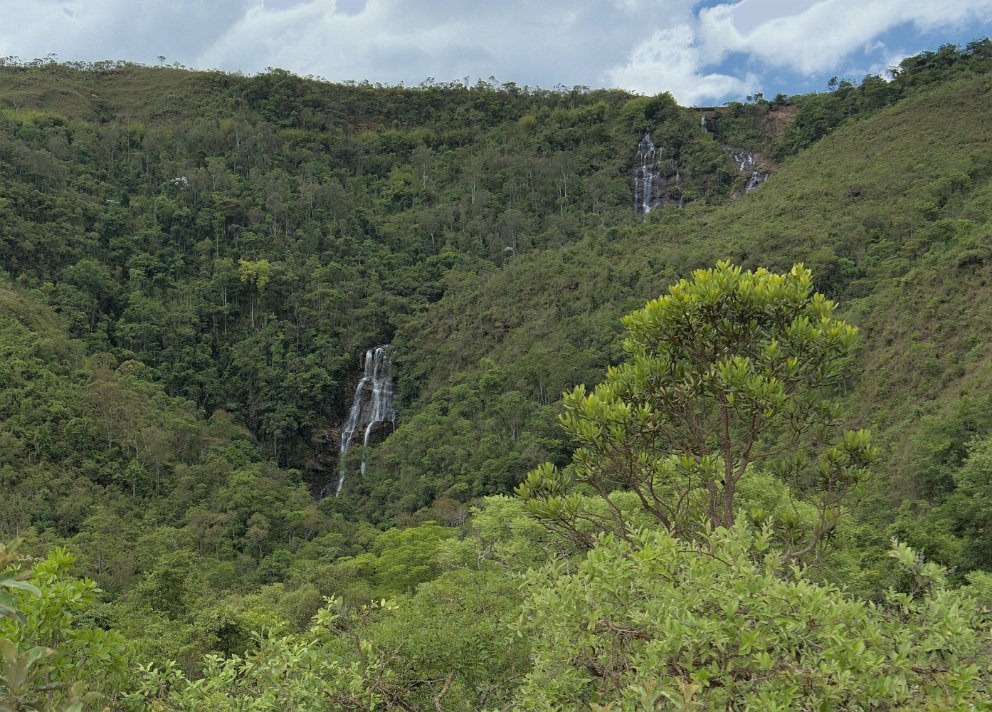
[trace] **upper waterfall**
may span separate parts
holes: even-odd
[[[341,433],[339,471],[335,489],[335,496],[339,495],[344,483],[346,471],[346,455],[352,444],[357,433],[362,432],[362,446],[368,446],[374,433],[388,426],[391,431],[395,429],[397,415],[394,405],[395,386],[391,376],[387,344],[369,349],[365,352],[363,375],[356,386],[348,418]],[[362,475],[366,470],[366,464],[363,458],[361,465]]]
[[[638,144],[634,162],[633,179],[634,207],[637,213],[646,214],[661,204],[661,173],[659,165],[663,149],[655,145],[648,131]]]
[[[740,173],[746,173],[749,177],[745,188],[745,193],[749,193],[752,190],[758,187],[770,176],[770,172],[761,170],[754,155],[751,151],[734,151],[730,148],[731,157]]]

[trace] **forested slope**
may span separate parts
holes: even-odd
[[[868,699],[945,708],[981,699],[987,682],[990,547],[990,313],[992,266],[992,54],[987,41],[910,58],[891,83],[873,78],[823,94],[734,104],[701,118],[670,99],[578,88],[553,92],[486,83],[398,88],[329,84],[275,70],[254,78],[117,64],[0,66],[0,538],[18,538],[32,557],[65,545],[46,559],[0,561],[34,571],[41,597],[21,588],[14,602],[29,623],[0,614],[0,638],[59,649],[55,666],[36,680],[85,680],[117,709],[233,709],[249,698],[256,709],[557,708],[594,703],[663,708],[677,698],[773,704],[825,704],[840,708]],[[575,444],[558,425],[563,390],[604,380],[607,367],[625,361],[621,317],[718,259],[785,274],[800,261],[861,336],[842,380],[830,386],[845,425],[871,428],[878,458],[801,574],[776,557],[790,527],[812,527],[806,503],[789,515],[784,501],[808,494],[757,466],[741,481],[740,528],[698,536],[659,530],[630,494],[615,492],[618,511],[636,534],[595,540],[591,551],[555,533],[530,501],[506,497],[546,460],[572,473]],[[400,427],[351,466],[341,498],[312,496],[336,474],[338,441],[365,348],[388,342],[397,378]],[[638,216],[630,193],[634,153],[645,131],[667,152],[665,206]],[[732,592],[733,610],[705,596],[683,601],[701,630],[754,654],[737,669],[665,610],[692,587]],[[753,613],[753,620],[824,620],[825,629],[765,631],[776,642],[761,652],[733,621]],[[753,150],[773,176],[749,193],[730,153]],[[774,662],[785,648],[810,652],[802,673]],[[598,522],[607,514],[581,486],[574,495]],[[856,646],[864,639],[889,662],[884,674]],[[647,669],[683,670],[661,680],[639,675]],[[848,661],[841,672],[820,666],[828,658]],[[951,569],[927,563],[892,536]],[[954,644],[933,649],[934,634]]]
[[[886,448],[884,481],[903,494],[918,493],[919,479],[932,477],[920,457],[937,422],[952,422],[961,408],[986,409],[990,357],[982,336],[989,328],[989,211],[992,171],[990,84],[986,78],[942,85],[842,128],[785,163],[763,188],[725,207],[665,212],[660,221],[591,233],[579,244],[522,259],[505,269],[467,275],[440,302],[396,335],[403,378],[426,383],[429,394],[455,372],[489,372],[524,402],[511,410],[518,418],[554,400],[557,393],[572,384],[595,380],[594,374],[619,357],[619,318],[680,276],[721,259],[781,269],[801,261],[813,270],[819,289],[840,302],[843,313],[864,332],[863,349],[847,392],[851,419],[875,426]],[[416,428],[430,432],[430,424],[420,421],[381,447],[385,473],[410,468],[409,487],[429,474],[418,451],[408,466],[404,456],[417,442]],[[511,438],[496,401],[487,407],[481,385],[474,380],[479,419],[494,418],[497,426],[480,425],[478,439],[494,430]],[[457,414],[434,428],[458,434]],[[977,423],[962,427],[972,435]]]

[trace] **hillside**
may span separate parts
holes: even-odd
[[[30,560],[0,557],[0,567],[33,568],[42,597],[0,598],[0,638],[60,650],[43,680],[84,680],[115,709],[253,709],[553,709],[615,703],[662,709],[674,699],[775,701],[842,708],[869,700],[952,709],[987,693],[991,497],[986,478],[992,455],[992,222],[992,56],[988,40],[907,59],[891,82],[873,78],[829,92],[692,111],[670,99],[580,88],[549,91],[483,83],[404,88],[330,84],[276,70],[254,77],[119,64],[0,65],[0,518],[0,542],[17,538]],[[788,551],[791,535],[814,530],[813,484],[777,479],[773,461],[741,466],[740,529],[660,530],[630,492],[577,480],[587,457],[560,425],[563,391],[602,382],[626,360],[622,317],[721,260],[786,275],[799,262],[860,334],[856,350],[837,357],[847,375],[821,388],[845,427],[869,428],[877,455],[819,544],[795,561],[761,552]],[[366,350],[387,343],[399,417],[340,460],[340,448]],[[763,626],[766,620],[829,620],[821,631],[794,626],[765,631],[772,661],[783,649],[809,651],[799,684],[788,666],[769,668],[736,618]],[[692,632],[696,624],[743,654],[742,669]],[[802,433],[789,447],[819,453],[829,442],[826,428]],[[583,521],[563,537],[554,520],[574,505]],[[674,595],[697,623],[664,618]],[[732,592],[734,604],[685,593],[693,589]],[[930,647],[931,634],[954,637],[945,654]],[[638,670],[684,670],[652,681]],[[871,654],[851,653],[858,640],[873,640]],[[554,464],[566,475],[542,491]],[[751,169],[771,176],[750,191]],[[340,497],[325,495],[343,473]],[[847,659],[842,674],[821,665]],[[16,603],[26,624],[3,611]]]
[[[519,417],[555,400],[555,395],[575,383],[592,382],[619,356],[619,318],[659,292],[677,277],[722,259],[780,270],[801,261],[813,270],[819,289],[840,302],[843,314],[863,330],[863,346],[847,397],[851,421],[873,426],[886,448],[883,480],[901,495],[934,494],[921,484],[921,449],[935,424],[953,419],[964,401],[986,413],[990,354],[975,337],[988,329],[989,277],[987,255],[992,164],[988,78],[942,85],[840,129],[783,165],[764,187],[729,205],[663,214],[661,221],[591,233],[579,244],[520,260],[505,269],[462,277],[440,302],[396,334],[402,383],[424,384],[427,393],[482,369],[498,366],[502,381],[532,407],[517,410]],[[389,471],[409,472],[404,490],[431,474],[404,458],[418,437],[404,428],[381,449]],[[456,433],[464,430],[450,420],[413,427]],[[961,438],[986,431],[973,422]],[[466,452],[475,452],[478,440],[459,443]],[[483,411],[472,416],[483,422],[496,414]],[[474,435],[483,438],[489,428],[483,424]],[[953,447],[963,454],[963,441]]]
[[[276,72],[253,78],[132,67],[5,67],[0,74],[3,137],[0,152],[6,170],[0,207],[4,268],[22,287],[45,290],[45,300],[66,317],[72,334],[87,341],[89,349],[143,362],[169,394],[190,398],[208,414],[218,407],[237,412],[268,453],[283,464],[305,468],[318,489],[334,467],[335,451],[314,449],[345,415],[359,353],[372,344],[388,342],[399,325],[444,294],[451,267],[470,272],[577,241],[597,226],[635,223],[629,192],[629,157],[648,122],[678,162],[680,181],[670,187],[680,202],[721,202],[744,183],[723,149],[668,98],[636,100],[621,92],[532,92],[488,85],[428,87],[416,90],[331,85]],[[162,96],[174,107],[197,107],[189,115],[156,109]],[[145,94],[157,97],[154,102],[133,102]]]

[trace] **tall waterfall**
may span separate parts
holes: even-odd
[[[656,147],[651,138],[650,133],[646,132],[644,136],[638,144],[634,162],[633,179],[634,204],[636,212],[640,214],[646,214],[660,205],[661,179],[660,162],[662,151],[661,147]]]
[[[357,433],[362,432],[362,446],[368,446],[374,433],[385,428],[395,429],[397,415],[394,406],[394,384],[390,372],[388,357],[388,346],[384,345],[367,350],[365,354],[363,376],[356,386],[349,415],[341,434],[339,472],[335,488],[335,496],[339,495],[344,483],[346,468],[345,456],[354,441]],[[366,471],[366,464],[363,459],[360,472],[364,475]]]

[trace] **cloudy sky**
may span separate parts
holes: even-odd
[[[670,90],[683,104],[720,103],[760,91],[768,95],[824,89],[831,75],[858,81],[867,73],[882,73],[908,55],[949,43],[961,44],[992,34],[992,0],[598,0],[0,0],[0,55],[39,59],[53,52],[62,60],[124,59],[149,64],[181,62],[185,66],[255,73],[272,66],[336,81],[349,79],[415,85],[430,77],[440,81],[488,78],[550,88],[560,84],[625,88],[649,94]]]

